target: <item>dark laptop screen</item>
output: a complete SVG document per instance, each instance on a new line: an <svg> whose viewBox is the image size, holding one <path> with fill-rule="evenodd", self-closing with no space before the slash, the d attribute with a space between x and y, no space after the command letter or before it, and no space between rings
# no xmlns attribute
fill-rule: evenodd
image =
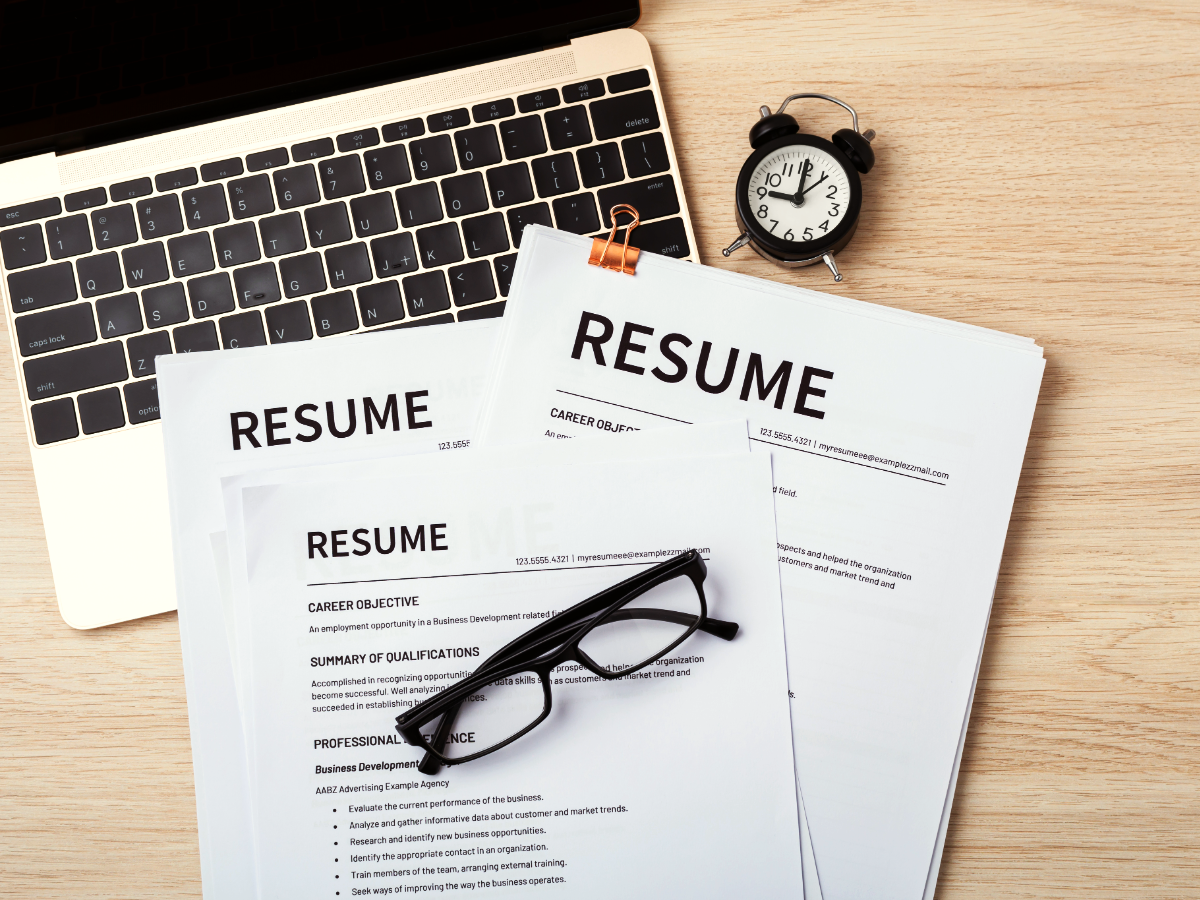
<svg viewBox="0 0 1200 900"><path fill-rule="evenodd" d="M318 95L532 50L577 36L634 23L639 15L638 0L389 0L293 0L257 3L234 0L134 0L98 2L31 0L0 0L0 159L97 144Z"/></svg>

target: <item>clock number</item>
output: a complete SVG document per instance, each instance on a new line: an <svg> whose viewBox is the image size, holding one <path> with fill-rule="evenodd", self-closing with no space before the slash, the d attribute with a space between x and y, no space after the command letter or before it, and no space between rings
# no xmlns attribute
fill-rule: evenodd
<svg viewBox="0 0 1200 900"><path fill-rule="evenodd" d="M779 220L775 220L771 220L771 226L770 231L773 232L779 223Z"/></svg>
<svg viewBox="0 0 1200 900"><path fill-rule="evenodd" d="M767 188L760 186L757 190L757 195L760 200L766 196L767 192Z"/></svg>
<svg viewBox="0 0 1200 900"><path fill-rule="evenodd" d="M832 208L828 215L831 217L837 217L839 214L840 204L833 202L831 204Z"/></svg>
<svg viewBox="0 0 1200 900"><path fill-rule="evenodd" d="M819 226L823 232L827 232L828 230L829 221L827 219Z"/></svg>
<svg viewBox="0 0 1200 900"><path fill-rule="evenodd" d="M766 204L764 204L759 207L757 214L759 218L766 218L768 212L768 208Z"/></svg>
<svg viewBox="0 0 1200 900"><path fill-rule="evenodd" d="M810 241L814 239L814 236L812 232L811 227L805 227L803 234L803 239L806 241Z"/></svg>
<svg viewBox="0 0 1200 900"><path fill-rule="evenodd" d="M793 232L789 229L782 238L785 240L791 242L795 240Z"/></svg>
<svg viewBox="0 0 1200 900"><path fill-rule="evenodd" d="M766 176L766 182L769 187L777 187L781 185L782 176L778 173L771 173Z"/></svg>
<svg viewBox="0 0 1200 900"><path fill-rule="evenodd" d="M783 173L785 177L789 177L793 174L794 170L794 166L791 164L785 164L783 169Z"/></svg>
<svg viewBox="0 0 1200 900"><path fill-rule="evenodd" d="M827 195L827 199L832 199L836 195L837 189L837 185L831 185L829 191Z"/></svg>

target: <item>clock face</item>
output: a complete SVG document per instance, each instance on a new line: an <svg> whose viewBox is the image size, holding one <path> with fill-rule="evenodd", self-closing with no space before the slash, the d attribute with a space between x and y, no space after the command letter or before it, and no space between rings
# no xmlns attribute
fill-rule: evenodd
<svg viewBox="0 0 1200 900"><path fill-rule="evenodd" d="M777 239L791 243L803 243L819 241L831 234L843 221L851 204L851 180L841 163L824 148L803 144L785 144L766 154L749 175L746 198L753 225Z"/></svg>

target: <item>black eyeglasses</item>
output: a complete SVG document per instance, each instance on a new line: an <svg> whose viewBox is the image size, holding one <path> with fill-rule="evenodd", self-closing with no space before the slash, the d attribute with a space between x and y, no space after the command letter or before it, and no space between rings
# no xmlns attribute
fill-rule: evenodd
<svg viewBox="0 0 1200 900"><path fill-rule="evenodd" d="M436 774L442 765L458 765L488 755L522 737L547 718L552 706L550 671L572 660L605 680L616 679L634 673L666 655L699 629L727 641L735 638L738 624L708 618L703 586L707 570L700 553L691 549L600 592L549 619L514 640L487 659L474 673L396 717L396 729L407 743L427 750L417 769L425 774Z"/></svg>

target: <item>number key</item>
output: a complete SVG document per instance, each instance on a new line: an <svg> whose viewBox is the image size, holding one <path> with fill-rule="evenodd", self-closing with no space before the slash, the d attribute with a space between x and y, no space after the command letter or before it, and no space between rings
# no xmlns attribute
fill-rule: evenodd
<svg viewBox="0 0 1200 900"><path fill-rule="evenodd" d="M330 160L319 165L326 200L330 200L365 192L365 186L361 166L357 155L349 155Z"/></svg>
<svg viewBox="0 0 1200 900"><path fill-rule="evenodd" d="M169 194L148 199L137 203L137 213L143 240L150 240L179 233L184 230L177 195Z"/></svg>
<svg viewBox="0 0 1200 900"><path fill-rule="evenodd" d="M412 141L409 146L417 179L426 179L452 173L456 168L450 136L444 134L428 138Z"/></svg>
<svg viewBox="0 0 1200 900"><path fill-rule="evenodd" d="M455 141L461 166L464 170L473 169L500 162L502 158L494 126L486 125L478 128L463 130L455 134Z"/></svg>
<svg viewBox="0 0 1200 900"><path fill-rule="evenodd" d="M81 214L47 222L46 229L51 258L59 259L90 252L92 248L90 234L85 216Z"/></svg>
<svg viewBox="0 0 1200 900"><path fill-rule="evenodd" d="M577 151L577 157L584 186L588 188L621 181L624 177L619 150L616 143L609 143Z"/></svg>
<svg viewBox="0 0 1200 900"><path fill-rule="evenodd" d="M380 189L408 183L412 179L407 158L403 145L397 145L382 148L366 153L364 157L366 163L368 184L373 189Z"/></svg>
<svg viewBox="0 0 1200 900"><path fill-rule="evenodd" d="M214 184L208 186L183 192L182 198L188 229L203 228L226 222L229 217L223 185Z"/></svg>
<svg viewBox="0 0 1200 900"><path fill-rule="evenodd" d="M102 250L135 242L138 238L131 204L126 204L112 208L95 210L90 213L95 239L96 249Z"/></svg>
<svg viewBox="0 0 1200 900"><path fill-rule="evenodd" d="M318 202L321 198L312 164L306 164L301 166L280 170L273 173L273 177L280 208L288 209Z"/></svg>
<svg viewBox="0 0 1200 900"><path fill-rule="evenodd" d="M261 174L228 182L228 188L233 209L233 219L238 220L273 212L275 208L267 174Z"/></svg>

